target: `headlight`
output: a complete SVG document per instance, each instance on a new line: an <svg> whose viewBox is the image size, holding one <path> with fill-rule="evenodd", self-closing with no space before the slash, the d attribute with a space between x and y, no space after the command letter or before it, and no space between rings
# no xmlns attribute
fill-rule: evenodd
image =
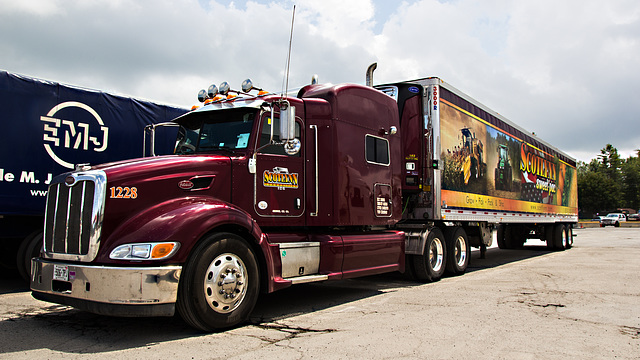
<svg viewBox="0 0 640 360"><path fill-rule="evenodd" d="M154 243L143 243L127 244L121 245L112 250L110 255L110 259L117 260L135 260L139 261L144 260L159 260L166 259L173 255L180 248L180 243L176 242L156 242Z"/></svg>

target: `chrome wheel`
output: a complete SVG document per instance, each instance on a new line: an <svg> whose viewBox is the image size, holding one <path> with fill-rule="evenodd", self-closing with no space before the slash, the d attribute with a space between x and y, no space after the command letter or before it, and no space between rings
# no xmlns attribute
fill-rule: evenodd
<svg viewBox="0 0 640 360"><path fill-rule="evenodd" d="M216 257L209 266L205 274L204 285L205 296L208 304L214 311L223 314L232 312L240 306L246 295L246 288L245 284L249 281L245 265L237 255L230 253L225 253Z"/></svg>
<svg viewBox="0 0 640 360"><path fill-rule="evenodd" d="M568 224L566 228L567 230L567 241L566 248L571 248L573 245L573 238L572 227L569 225Z"/></svg>
<svg viewBox="0 0 640 360"><path fill-rule="evenodd" d="M458 236L455 240L455 250L454 248L455 256L455 260L458 266L461 267L465 266L466 262L467 254L467 246L465 238L462 236Z"/></svg>
<svg viewBox="0 0 640 360"><path fill-rule="evenodd" d="M417 280L430 282L437 281L441 278L445 271L447 252L444 241L444 236L441 230L435 226L422 235L425 236L425 247L423 253L419 255L412 255L408 264L412 269L412 274Z"/></svg>
<svg viewBox="0 0 640 360"><path fill-rule="evenodd" d="M444 255L442 242L440 238L435 238L431 243L429 249L429 261L430 265L434 272L438 272L441 270L443 263L443 257Z"/></svg>

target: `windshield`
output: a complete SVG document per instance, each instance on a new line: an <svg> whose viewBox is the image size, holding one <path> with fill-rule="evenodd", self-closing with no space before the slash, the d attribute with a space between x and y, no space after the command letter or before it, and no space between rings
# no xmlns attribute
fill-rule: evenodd
<svg viewBox="0 0 640 360"><path fill-rule="evenodd" d="M253 124L258 110L253 108L241 108L235 109L192 113L179 121L181 127L177 137L176 145L174 153L179 154L205 153L219 150L223 150L232 152L236 149L246 149L248 145L251 132L253 128Z"/></svg>

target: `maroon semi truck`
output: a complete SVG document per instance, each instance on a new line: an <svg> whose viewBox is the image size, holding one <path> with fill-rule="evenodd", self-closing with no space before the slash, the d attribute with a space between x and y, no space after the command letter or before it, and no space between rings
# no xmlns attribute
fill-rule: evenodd
<svg viewBox="0 0 640 360"><path fill-rule="evenodd" d="M463 274L468 266L471 246L484 249L492 243L492 229L496 229L500 248L520 248L529 237L545 240L551 249L561 250L572 246L572 226L577 220L575 161L439 79L429 78L377 86L308 84L294 98L271 94L247 95L252 85L243 86L244 95L220 97L215 86L199 94L205 105L172 121L180 127L174 155L151 157L93 166L80 164L75 171L54 178L48 192L43 253L32 261L31 287L35 298L101 314L121 316L172 316L176 311L193 327L207 331L230 327L247 320L261 292L272 292L295 284L351 278L394 271L406 272L419 281L437 281L444 273ZM482 164L461 145L460 129L468 129L483 145L485 154L493 154L499 146L508 146L515 160L511 191L495 189L493 175L497 160L487 156ZM473 157L477 171L464 181Z"/></svg>

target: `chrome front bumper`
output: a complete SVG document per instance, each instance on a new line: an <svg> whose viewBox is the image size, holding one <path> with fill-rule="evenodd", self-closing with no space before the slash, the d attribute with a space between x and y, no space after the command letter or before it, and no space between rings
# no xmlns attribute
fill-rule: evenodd
<svg viewBox="0 0 640 360"><path fill-rule="evenodd" d="M173 316L182 266L142 267L122 267L90 266L67 263L54 262L34 257L31 264L31 288L33 296L38 299L75 307L84 310L100 314L120 316Z"/></svg>

